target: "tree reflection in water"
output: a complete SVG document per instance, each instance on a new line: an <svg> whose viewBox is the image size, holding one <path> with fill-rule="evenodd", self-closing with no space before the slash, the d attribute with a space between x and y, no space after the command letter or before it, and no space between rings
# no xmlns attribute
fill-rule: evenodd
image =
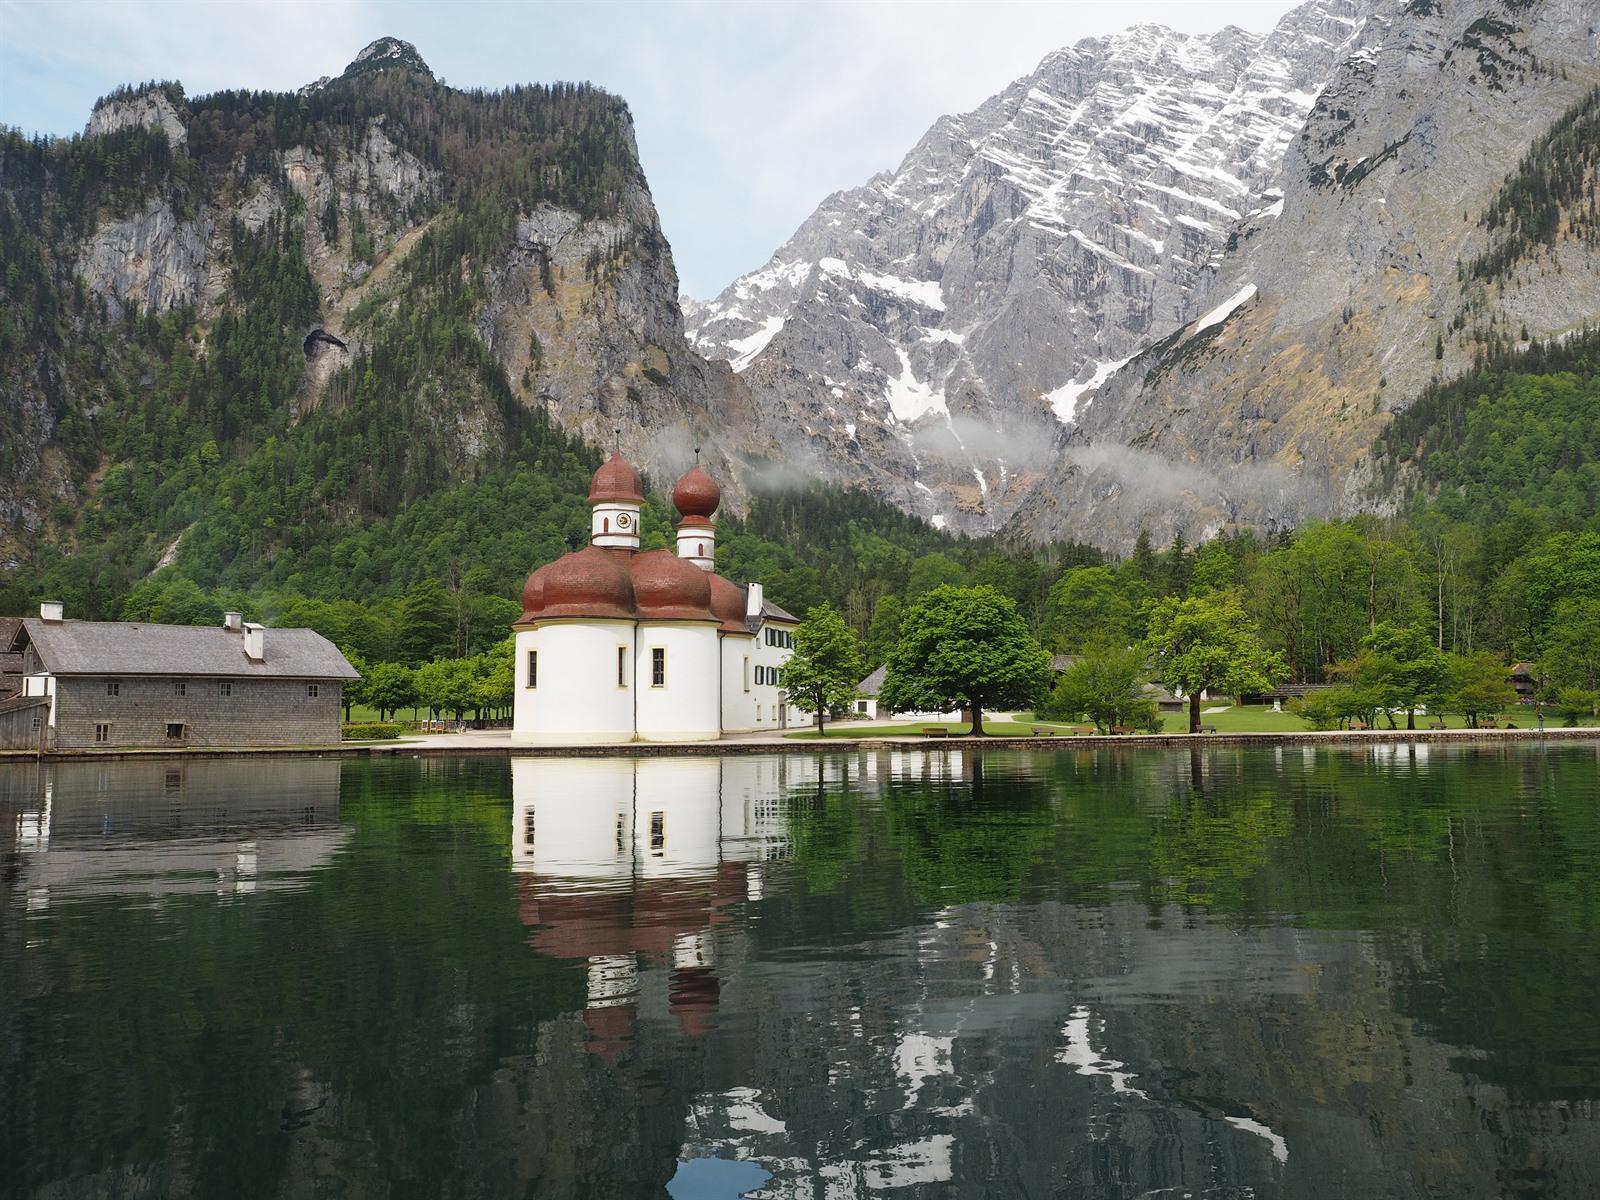
<svg viewBox="0 0 1600 1200"><path fill-rule="evenodd" d="M1210 1196L1594 1194L1600 1153L1600 1040L1587 1016L1600 983L1600 750L1573 746L1003 751L632 759L231 764L188 775L175 802L162 775L91 765L0 769L0 1046L0 1167L28 1194L657 1196L760 1180L758 1196L1136 1196L1163 1188Z"/></svg>

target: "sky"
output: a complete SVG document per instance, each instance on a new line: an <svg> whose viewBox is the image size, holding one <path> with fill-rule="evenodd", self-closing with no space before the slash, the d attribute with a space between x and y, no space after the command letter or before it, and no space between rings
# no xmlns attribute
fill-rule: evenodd
<svg viewBox="0 0 1600 1200"><path fill-rule="evenodd" d="M686 294L708 299L744 272L760 267L827 195L894 167L940 114L967 111L1032 69L1052 49L1148 21L1199 34L1230 25L1267 30L1292 6L1289 0L1121 0L1117 2L986 0L733 3L729 0L427 3L378 0L51 0L0 0L0 123L59 136L81 131L95 99L123 83L176 78L191 96L227 87L290 90L324 75L337 75L365 44L385 34L413 42L438 77L460 87L566 80L590 80L627 99L634 117L641 158Z"/></svg>

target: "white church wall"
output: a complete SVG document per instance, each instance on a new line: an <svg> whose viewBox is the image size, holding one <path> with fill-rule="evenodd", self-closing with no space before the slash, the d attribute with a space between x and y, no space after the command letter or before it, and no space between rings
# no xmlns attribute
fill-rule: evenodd
<svg viewBox="0 0 1600 1200"><path fill-rule="evenodd" d="M784 856L789 848L784 797L790 755L730 757L721 759L721 818L722 856L725 861L760 861Z"/></svg>
<svg viewBox="0 0 1600 1200"><path fill-rule="evenodd" d="M573 879L626 881L634 874L636 846L634 806L635 770L629 759L515 758L511 760L513 812L512 838L513 870Z"/></svg>
<svg viewBox="0 0 1600 1200"><path fill-rule="evenodd" d="M631 741L634 736L634 698L637 655L632 621L581 620L552 621L517 633L516 687L512 741L524 744L602 743ZM529 651L538 651L538 686L529 688ZM618 685L618 648L623 650L624 684Z"/></svg>
<svg viewBox="0 0 1600 1200"><path fill-rule="evenodd" d="M715 624L641 621L638 626L636 644L636 731L642 741L714 740L721 731L719 693L721 658ZM665 651L665 677L663 686L653 686L653 652L658 649Z"/></svg>
<svg viewBox="0 0 1600 1200"><path fill-rule="evenodd" d="M721 678L721 719L724 732L747 732L757 728L756 707L759 693L756 683L757 639L748 635L724 632L720 640Z"/></svg>
<svg viewBox="0 0 1600 1200"><path fill-rule="evenodd" d="M635 762L635 857L637 874L643 879L699 875L714 872L719 862L721 837L720 764L716 758L645 758Z"/></svg>

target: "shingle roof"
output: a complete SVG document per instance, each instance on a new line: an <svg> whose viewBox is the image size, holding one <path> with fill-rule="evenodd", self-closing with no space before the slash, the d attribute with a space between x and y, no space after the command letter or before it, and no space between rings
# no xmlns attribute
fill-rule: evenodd
<svg viewBox="0 0 1600 1200"><path fill-rule="evenodd" d="M231 633L220 626L187 626L70 620L55 623L27 617L22 625L47 671L65 675L186 675L336 679L354 679L360 676L331 642L311 629L263 629L264 662L255 662L245 657L242 634Z"/></svg>
<svg viewBox="0 0 1600 1200"><path fill-rule="evenodd" d="M887 666L883 665L879 667L861 681L858 685L857 691L864 696L873 697L878 696L886 677Z"/></svg>
<svg viewBox="0 0 1600 1200"><path fill-rule="evenodd" d="M767 620L773 620L799 624L801 619L770 601L763 599L762 617Z"/></svg>

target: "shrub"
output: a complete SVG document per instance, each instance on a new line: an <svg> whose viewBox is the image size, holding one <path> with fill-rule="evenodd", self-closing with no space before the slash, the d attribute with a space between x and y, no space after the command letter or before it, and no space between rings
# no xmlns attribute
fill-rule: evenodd
<svg viewBox="0 0 1600 1200"><path fill-rule="evenodd" d="M396 723L372 723L343 723L342 728L342 739L347 740L392 740L398 738L402 728Z"/></svg>

